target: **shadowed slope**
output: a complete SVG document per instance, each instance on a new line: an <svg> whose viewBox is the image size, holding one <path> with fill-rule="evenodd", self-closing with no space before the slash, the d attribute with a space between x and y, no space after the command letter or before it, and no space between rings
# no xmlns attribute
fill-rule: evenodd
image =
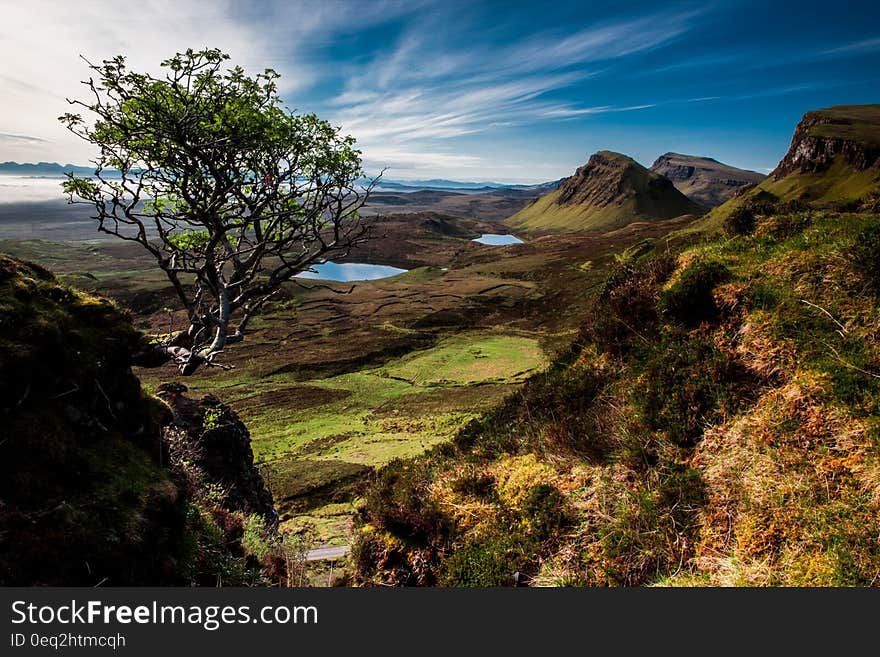
<svg viewBox="0 0 880 657"><path fill-rule="evenodd" d="M677 189L694 201L709 207L718 206L730 198L742 187L749 184L757 184L764 180L765 175L757 172L737 168L719 162L711 158L680 154L671 152L660 156L649 169L671 180Z"/></svg>

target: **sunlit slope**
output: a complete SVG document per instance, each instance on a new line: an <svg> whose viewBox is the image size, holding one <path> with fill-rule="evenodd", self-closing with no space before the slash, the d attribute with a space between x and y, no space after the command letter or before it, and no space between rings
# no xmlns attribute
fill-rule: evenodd
<svg viewBox="0 0 880 657"><path fill-rule="evenodd" d="M764 214L771 207L786 203L803 206L846 208L850 205L854 210L880 192L880 105L836 106L807 113L796 127L789 150L773 172L762 183L735 197L709 214L701 224L707 228L718 227L731 212L740 207L747 207Z"/></svg>
<svg viewBox="0 0 880 657"><path fill-rule="evenodd" d="M613 230L634 222L671 218L688 214L701 214L703 208L680 193L668 179L652 172L625 155L601 150L592 156L587 164L579 168L574 175L562 181L558 189L542 197L508 219L507 223L516 228L529 231L568 232L587 230Z"/></svg>

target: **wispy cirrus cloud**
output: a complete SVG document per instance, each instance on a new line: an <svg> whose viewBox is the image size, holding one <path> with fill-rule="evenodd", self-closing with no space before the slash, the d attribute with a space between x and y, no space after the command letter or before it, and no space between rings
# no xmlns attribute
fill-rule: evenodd
<svg viewBox="0 0 880 657"><path fill-rule="evenodd" d="M551 107L541 111L541 116L548 118L571 118L588 115L609 113L634 111L653 108L658 106L658 102L645 104L626 106L599 106L582 108L558 107Z"/></svg>
<svg viewBox="0 0 880 657"><path fill-rule="evenodd" d="M390 164L394 177L559 177L578 163L588 149L612 148L649 161L657 144L673 138L684 143L663 145L701 151L754 168L774 163L791 135L768 117L773 110L786 115L841 102L877 102L870 81L875 75L880 39L870 29L877 7L868 0L853 0L847 11L817 16L816 7L793 13L781 4L764 3L761 24L738 3L673 0L663 4L641 0L617 4L562 0L549 11L538 3L512 3L501 0L371 0L263 0L247 3L230 0L145 0L121 5L113 0L30 0L24 3L6 2L0 27L0 98L0 160L87 162L91 150L62 129L55 117L68 110L64 97L82 97L86 91L77 83L89 73L79 54L95 61L125 53L133 69L155 71L159 61L185 48L220 47L251 72L271 66L281 74L280 90L289 108L317 114L357 137L367 165L375 170ZM742 111L750 103L765 106L755 115ZM745 146L744 134L752 134L758 142ZM780 131L775 142L766 140L770 130ZM716 149L717 139L727 144L726 151Z"/></svg>
<svg viewBox="0 0 880 657"><path fill-rule="evenodd" d="M867 53L880 52L880 38L870 38L819 51L818 57L833 57L864 54Z"/></svg>
<svg viewBox="0 0 880 657"><path fill-rule="evenodd" d="M56 0L30 0L25 3L4 3L0 34L0 58L7 63L0 78L0 127L12 134L40 135L46 145L37 151L24 145L3 144L7 157L21 160L52 159L83 162L91 157L91 148L67 133L55 119L69 108L64 98L84 96L85 89L78 83L90 74L80 55L95 63L122 53L133 70L160 72L159 63L181 50L217 47L230 54L233 62L254 73L270 66L282 73L279 90L288 95L301 94L325 76L325 63L318 54L341 34L370 27L418 11L421 2L376 1L357 7L357 22L336 3L299 0L295 3L267 0L257 3L241 3L234 0L140 0L134 5L121 5L113 0L87 0L67 4Z"/></svg>
<svg viewBox="0 0 880 657"><path fill-rule="evenodd" d="M691 10L675 12L665 11L634 19L605 21L569 32L558 29L543 31L501 46L473 40L456 40L443 25L426 25L422 22L402 34L390 53L384 52L366 66L349 71L342 93L331 101L333 121L358 138L359 145L376 161L379 153L419 152L419 162L428 165L434 152L438 168L448 157L437 145L446 140L536 121L569 120L594 114L631 111L653 107L648 103L622 106L580 104L556 97L561 91L603 74L606 66L618 60L674 42L691 28L698 13ZM397 168L399 163L387 161L382 164Z"/></svg>
<svg viewBox="0 0 880 657"><path fill-rule="evenodd" d="M47 143L47 140L38 137L27 135L23 135L4 133L0 133L0 143L5 142L21 143L22 142L32 144L43 143Z"/></svg>

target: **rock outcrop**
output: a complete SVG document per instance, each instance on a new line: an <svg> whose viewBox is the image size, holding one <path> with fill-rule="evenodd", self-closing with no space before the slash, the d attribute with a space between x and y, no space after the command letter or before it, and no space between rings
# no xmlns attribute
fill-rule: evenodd
<svg viewBox="0 0 880 657"><path fill-rule="evenodd" d="M276 526L278 518L271 494L254 462L249 431L234 411L214 395L206 395L197 401L184 395L188 387L179 383L167 383L158 386L157 395L167 403L171 410L174 419L163 428L163 436L169 448L171 459L187 469L187 474L200 485L214 485L218 487L222 505L229 510L259 515Z"/></svg>
<svg viewBox="0 0 880 657"><path fill-rule="evenodd" d="M873 168L880 168L880 105L861 105L857 106L843 106L808 112L796 128L788 152L770 175L775 181L794 173L821 173L838 158L855 171L863 171Z"/></svg>
<svg viewBox="0 0 880 657"><path fill-rule="evenodd" d="M245 514L256 514L273 522L272 499L254 467L248 432L231 410L214 398L167 404L144 393L130 366L132 355L144 347L142 336L134 329L128 315L108 300L69 288L40 266L0 255L0 574L0 586L64 585L69 586L176 585L257 582L261 564L247 564L239 540ZM224 498L215 502L209 494L214 490L224 491ZM199 478L187 476L189 467L198 468Z"/></svg>

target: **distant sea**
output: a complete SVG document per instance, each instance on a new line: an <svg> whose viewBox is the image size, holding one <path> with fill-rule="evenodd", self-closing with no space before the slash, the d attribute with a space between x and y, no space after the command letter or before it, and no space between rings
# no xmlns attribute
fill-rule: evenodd
<svg viewBox="0 0 880 657"><path fill-rule="evenodd" d="M28 202L40 202L54 200L66 201L66 197L62 192L60 186L64 179L63 177L51 177L8 175L0 174L0 204ZM418 188L383 187L377 186L374 191L379 192L407 193L417 191Z"/></svg>
<svg viewBox="0 0 880 657"><path fill-rule="evenodd" d="M61 187L64 178L58 177L35 177L11 175L0 175L0 203L4 204L17 203L42 202L56 200L66 203L66 197L63 193Z"/></svg>

